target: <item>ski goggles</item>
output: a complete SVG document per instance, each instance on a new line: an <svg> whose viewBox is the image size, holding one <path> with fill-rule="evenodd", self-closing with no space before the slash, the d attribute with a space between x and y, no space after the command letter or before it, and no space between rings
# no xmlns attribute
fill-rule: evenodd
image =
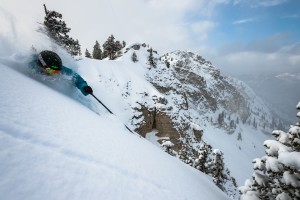
<svg viewBox="0 0 300 200"><path fill-rule="evenodd" d="M49 74L57 74L61 71L60 70L57 66L53 66L49 67L43 69Z"/></svg>

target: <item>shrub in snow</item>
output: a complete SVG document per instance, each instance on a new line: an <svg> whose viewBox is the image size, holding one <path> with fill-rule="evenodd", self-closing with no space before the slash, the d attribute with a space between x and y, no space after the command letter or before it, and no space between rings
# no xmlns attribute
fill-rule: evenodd
<svg viewBox="0 0 300 200"><path fill-rule="evenodd" d="M131 57L131 59L134 63L138 61L137 56L135 52L134 51Z"/></svg>
<svg viewBox="0 0 300 200"><path fill-rule="evenodd" d="M276 137L276 140L268 140L263 143L266 148L266 156L259 158L253 159L254 168L255 172L253 174L253 181L247 181L244 186L240 187L239 190L241 194L241 200L252 199L268 199L285 200L300 199L300 123L298 122L296 126L291 126L291 127L288 133L278 130L273 130L272 135ZM296 108L300 110L300 101Z"/></svg>
<svg viewBox="0 0 300 200"><path fill-rule="evenodd" d="M167 140L163 140L162 144L161 144L164 150L164 151L173 156L177 155L176 154L176 153L175 151L171 149L174 145L171 141Z"/></svg>

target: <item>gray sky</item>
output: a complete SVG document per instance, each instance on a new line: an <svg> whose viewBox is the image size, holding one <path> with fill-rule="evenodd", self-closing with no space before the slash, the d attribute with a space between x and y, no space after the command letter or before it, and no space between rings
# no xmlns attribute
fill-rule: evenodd
<svg viewBox="0 0 300 200"><path fill-rule="evenodd" d="M43 22L44 12L43 3L47 4L47 9L57 11L63 14L63 19L71 29L70 36L78 40L82 46L82 54L87 47L90 52L97 39L101 45L107 39L109 35L113 34L117 40L126 41L128 45L133 42L144 42L150 45L161 54L176 50L189 50L199 54L210 61L223 71L239 73L252 73L259 70L271 72L300 71L300 29L298 25L300 21L300 1L292 0L159 0L88 0L82 1L60 0L29 0L25 1L15 0L1 0L0 9L0 36L6 37L10 40L30 46L39 42L36 31L39 22Z"/></svg>

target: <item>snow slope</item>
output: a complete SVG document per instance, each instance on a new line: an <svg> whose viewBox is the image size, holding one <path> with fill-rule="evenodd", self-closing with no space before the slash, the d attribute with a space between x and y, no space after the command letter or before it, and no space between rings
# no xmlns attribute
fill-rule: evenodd
<svg viewBox="0 0 300 200"><path fill-rule="evenodd" d="M207 176L163 152L146 140L127 131L122 123L115 116L111 115L102 108L95 108L95 101L89 97L85 97L75 92L70 87L67 96L58 90L54 81L47 80L43 81L37 77L31 76L25 69L26 65L18 63L14 60L6 61L0 58L0 66L1 70L0 77L0 167L0 199L8 200L13 199L120 199L181 199L228 199L224 193L217 188ZM90 100L77 100L88 98ZM118 111L117 107L111 108ZM115 102L112 95L111 100ZM109 101L108 97L105 101Z"/></svg>

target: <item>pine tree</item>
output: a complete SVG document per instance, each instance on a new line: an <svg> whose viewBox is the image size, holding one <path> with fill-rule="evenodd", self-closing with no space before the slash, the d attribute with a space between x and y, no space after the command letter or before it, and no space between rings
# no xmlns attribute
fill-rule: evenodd
<svg viewBox="0 0 300 200"><path fill-rule="evenodd" d="M118 58L118 57L122 56L122 51L121 51L123 48L123 46L120 41L116 41L114 45L113 58L114 59Z"/></svg>
<svg viewBox="0 0 300 200"><path fill-rule="evenodd" d="M91 55L89 51L88 50L87 48L85 52L85 57L90 58L91 58Z"/></svg>
<svg viewBox="0 0 300 200"><path fill-rule="evenodd" d="M131 58L134 63L138 61L137 56L135 52L134 51L131 57Z"/></svg>
<svg viewBox="0 0 300 200"><path fill-rule="evenodd" d="M98 41L96 41L94 46L93 49L92 55L94 59L96 59L101 60L102 58L102 51L100 45Z"/></svg>
<svg viewBox="0 0 300 200"><path fill-rule="evenodd" d="M150 66L155 67L156 67L157 64L156 63L155 59L153 55L153 49L151 48L147 51L149 51L148 61Z"/></svg>
<svg viewBox="0 0 300 200"><path fill-rule="evenodd" d="M196 157L195 156L193 151L193 147L191 145L192 141L191 137L187 134L186 134L180 139L183 139L179 142L181 142L181 148L178 153L179 157L179 159L183 161L185 163L191 166L195 165L194 164L194 161Z"/></svg>
<svg viewBox="0 0 300 200"><path fill-rule="evenodd" d="M224 111L218 115L218 124L221 126L224 124L225 112Z"/></svg>
<svg viewBox="0 0 300 200"><path fill-rule="evenodd" d="M299 161L300 153L300 123L298 122L295 126L291 126L288 133L286 133L280 130L273 130L272 135L276 137L276 140L268 140L263 143L266 148L266 156L254 160L254 170L256 170L253 174L253 181L247 180L244 186L240 187L241 199L253 198L268 199L300 199L300 165ZM300 110L300 101L296 108ZM300 112L296 115L300 118Z"/></svg>
<svg viewBox="0 0 300 200"><path fill-rule="evenodd" d="M232 121L231 119L230 124L230 128L232 129L236 128L236 125L233 119Z"/></svg>
<svg viewBox="0 0 300 200"><path fill-rule="evenodd" d="M207 166L208 157L209 153L209 146L205 143L203 143L203 145L202 143L198 152L198 157L195 161L195 168L205 173L208 173Z"/></svg>
<svg viewBox="0 0 300 200"><path fill-rule="evenodd" d="M213 175L214 181L217 185L218 186L222 189L223 187L224 180L226 177L226 175L224 171L224 167L223 154L220 150L216 149L215 149L213 153L214 157L213 162Z"/></svg>
<svg viewBox="0 0 300 200"><path fill-rule="evenodd" d="M62 14L59 13L55 11L51 11L47 10L45 3L44 5L45 15L44 21L45 31L47 35L59 45L63 47L73 56L81 55L81 51L79 41L72 38L68 35L71 29L66 26L66 24L62 19Z"/></svg>
<svg viewBox="0 0 300 200"><path fill-rule="evenodd" d="M243 141L242 140L242 136L240 131L238 134L237 140Z"/></svg>
<svg viewBox="0 0 300 200"><path fill-rule="evenodd" d="M121 51L123 47L119 40L115 42L115 39L113 35L111 35L103 45L103 58L109 57L108 58L111 60L113 60L122 55L122 53Z"/></svg>
<svg viewBox="0 0 300 200"><path fill-rule="evenodd" d="M70 44L68 48L70 50L68 50L71 55L75 56L78 55L76 56L81 56L82 54L81 55L81 50L80 45L78 40L74 41L73 40L73 44Z"/></svg>
<svg viewBox="0 0 300 200"><path fill-rule="evenodd" d="M179 155L179 159L183 161L185 163L191 166L193 165L193 159L191 155L191 149L189 145L185 143L183 144L182 145L182 146L178 153Z"/></svg>

